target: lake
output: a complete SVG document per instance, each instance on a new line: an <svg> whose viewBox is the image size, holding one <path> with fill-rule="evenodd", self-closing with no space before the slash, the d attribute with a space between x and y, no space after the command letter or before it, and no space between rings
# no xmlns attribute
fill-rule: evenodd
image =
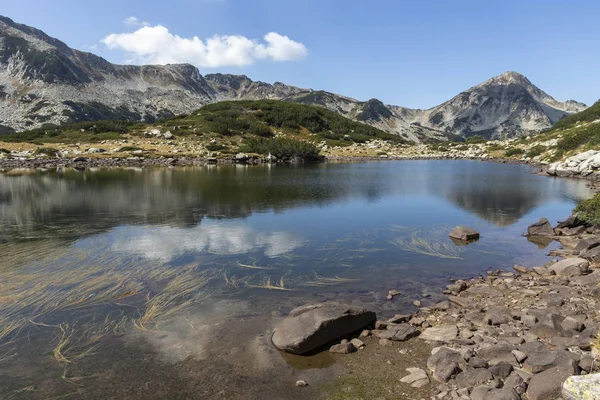
<svg viewBox="0 0 600 400"><path fill-rule="evenodd" d="M577 201L593 194L586 182L537 176L527 166L471 161L385 161L379 162L302 165L218 166L176 168L56 170L11 170L0 175L0 399L59 399L316 398L319 384L330 381L341 370L326 353L309 358L282 356L269 345L269 331L293 307L311 302L340 301L367 307L384 317L415 310L413 300L429 306L442 299L441 291L450 278L465 278L519 264L531 267L549 261L548 251L558 247L555 243L534 243L521 236L529 225L544 216L553 223L568 216ZM469 226L481 232L481 240L468 246L456 246L447 236L455 225ZM305 377L316 383L300 393L292 383ZM403 293L390 302L385 298L390 288Z"/></svg>

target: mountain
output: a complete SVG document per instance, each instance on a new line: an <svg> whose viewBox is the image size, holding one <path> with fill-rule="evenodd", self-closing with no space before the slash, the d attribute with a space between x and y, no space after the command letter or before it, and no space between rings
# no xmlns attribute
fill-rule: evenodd
<svg viewBox="0 0 600 400"><path fill-rule="evenodd" d="M428 110L419 110L384 104L376 99L361 101L329 92L304 89L277 82L273 84L254 81L243 75L213 74L202 76L196 67L188 64L135 66L131 65L115 65L93 54L72 49L62 42L37 29L17 23L6 17L0 16L0 133L30 129L45 125L88 120L113 119L150 122L163 118L190 112L206 104L227 100L248 100L273 99L321 106L344 116L416 142L449 140L477 135L493 138L521 136L547 128L565 116L583 110L586 106L575 101L559 102L536 87L525 77L515 72L508 72L467 90L446 102Z"/></svg>

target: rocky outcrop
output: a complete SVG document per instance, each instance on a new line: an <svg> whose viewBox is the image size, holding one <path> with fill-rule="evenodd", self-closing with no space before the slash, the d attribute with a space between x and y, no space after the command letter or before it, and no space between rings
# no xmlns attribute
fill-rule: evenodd
<svg viewBox="0 0 600 400"><path fill-rule="evenodd" d="M600 374L590 374L592 375L580 376L573 376L568 378L563 385L562 392L563 398L566 400L589 400L600 399Z"/></svg>
<svg viewBox="0 0 600 400"><path fill-rule="evenodd" d="M547 128L564 116L583 110L585 105L573 101L559 102L536 87L525 77L515 72L507 72L461 93L443 104L427 110L420 110L384 104L376 99L361 101L333 93L300 88L277 82L271 84L252 80L243 75L213 74L202 76L196 67L186 64L134 66L113 64L93 54L76 50L36 29L0 16L0 134L39 127L45 124L59 124L71 121L113 119L151 122L155 120L193 111L205 104L226 100L242 100L273 99L316 105L415 142L447 140L478 135L493 139L520 136Z"/></svg>
<svg viewBox="0 0 600 400"><path fill-rule="evenodd" d="M555 234L554 230L546 218L541 218L539 222L533 224L528 227L526 236L554 236Z"/></svg>
<svg viewBox="0 0 600 400"><path fill-rule="evenodd" d="M570 157L563 161L554 163L549 165L546 170L546 173L551 176L564 177L578 177L592 179L596 179L600 178L600 152L595 150L590 150Z"/></svg>
<svg viewBox="0 0 600 400"><path fill-rule="evenodd" d="M323 303L304 306L294 309L275 329L272 339L273 344L280 350L294 354L304 354L317 349L335 340L374 324L376 320L375 313L364 309L360 309L353 306L335 303ZM342 346L336 352L346 351L348 346Z"/></svg>

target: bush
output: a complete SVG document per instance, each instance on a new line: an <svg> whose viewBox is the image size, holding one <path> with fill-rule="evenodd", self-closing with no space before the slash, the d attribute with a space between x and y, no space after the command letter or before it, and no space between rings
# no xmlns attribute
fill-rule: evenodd
<svg viewBox="0 0 600 400"><path fill-rule="evenodd" d="M507 157L518 156L522 155L526 152L522 149L514 147L513 147L511 148L510 148L505 152L505 156Z"/></svg>
<svg viewBox="0 0 600 400"><path fill-rule="evenodd" d="M56 157L59 150L49 147L41 147L43 148L38 148L32 153L35 155L45 154L46 155L52 157Z"/></svg>
<svg viewBox="0 0 600 400"><path fill-rule="evenodd" d="M118 152L131 152L139 150L144 150L138 147L132 146L124 146L116 150Z"/></svg>
<svg viewBox="0 0 600 400"><path fill-rule="evenodd" d="M578 216L582 220L591 224L600 224L600 193L596 193L591 199L580 201L577 205L574 211Z"/></svg>
<svg viewBox="0 0 600 400"><path fill-rule="evenodd" d="M544 152L546 151L546 147L545 147L541 145L536 145L529 149L525 154L525 156L529 158L533 158L540 155Z"/></svg>
<svg viewBox="0 0 600 400"><path fill-rule="evenodd" d="M208 144L210 145L206 145L206 149L210 151L218 151L226 149L226 146L219 144Z"/></svg>
<svg viewBox="0 0 600 400"><path fill-rule="evenodd" d="M247 139L240 151L251 153L256 153L266 155L270 153L278 158L285 159L299 157L305 160L310 161L318 160L322 158L319 154L319 150L314 144L294 139L277 137L278 138L255 138Z"/></svg>
<svg viewBox="0 0 600 400"><path fill-rule="evenodd" d="M478 144L486 142L487 140L483 137L479 135L476 135L471 137L466 140L466 143L473 144Z"/></svg>

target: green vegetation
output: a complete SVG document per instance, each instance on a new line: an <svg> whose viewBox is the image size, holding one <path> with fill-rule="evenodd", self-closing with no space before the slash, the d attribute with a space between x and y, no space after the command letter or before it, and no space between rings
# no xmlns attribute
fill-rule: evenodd
<svg viewBox="0 0 600 400"><path fill-rule="evenodd" d="M600 119L600 100L588 108L578 113L569 116L562 119L555 124L552 129L554 130L559 129L563 129L575 126L579 123L588 122L592 122L596 120Z"/></svg>
<svg viewBox="0 0 600 400"><path fill-rule="evenodd" d="M524 150L519 148L513 147L512 147L507 150L506 149L505 155L506 157L517 156L523 155L525 152Z"/></svg>
<svg viewBox="0 0 600 400"><path fill-rule="evenodd" d="M219 144L210 144L206 146L206 149L210 151L220 151L226 149L227 147L223 145Z"/></svg>
<svg viewBox="0 0 600 400"><path fill-rule="evenodd" d="M122 134L127 132L132 123L124 121L90 121L58 126L52 125L27 131L10 133L9 135L0 136L0 140L7 142L29 142L41 144L42 143L53 143L64 142L68 143L81 142L98 142L104 140L111 140L120 139Z"/></svg>
<svg viewBox="0 0 600 400"><path fill-rule="evenodd" d="M540 155L546 151L547 150L546 147L545 147L541 145L537 145L532 147L525 153L525 155L526 157L533 158Z"/></svg>
<svg viewBox="0 0 600 400"><path fill-rule="evenodd" d="M41 147L43 148L38 148L34 151L34 155L38 155L43 154L48 155L46 156L56 157L59 150L49 147Z"/></svg>
<svg viewBox="0 0 600 400"><path fill-rule="evenodd" d="M140 148L133 146L124 146L117 149L117 152L131 152L140 150L144 150Z"/></svg>
<svg viewBox="0 0 600 400"><path fill-rule="evenodd" d="M600 123L594 123L567 131L559 141L557 147L565 151L570 151L582 147L596 147L600 145Z"/></svg>
<svg viewBox="0 0 600 400"><path fill-rule="evenodd" d="M471 144L479 144L484 143L489 139L486 139L483 137L479 135L474 135L476 136L469 137L466 141L466 143Z"/></svg>
<svg viewBox="0 0 600 400"><path fill-rule="evenodd" d="M318 148L314 144L290 138L277 137L275 138L251 138L246 140L244 146L239 150L246 152L266 155L270 153L280 159L285 159L299 157L309 161L315 161L321 159Z"/></svg>
<svg viewBox="0 0 600 400"><path fill-rule="evenodd" d="M577 205L574 211L577 213L579 218L586 222L593 224L600 224L600 193L596 193L591 199L580 201Z"/></svg>

